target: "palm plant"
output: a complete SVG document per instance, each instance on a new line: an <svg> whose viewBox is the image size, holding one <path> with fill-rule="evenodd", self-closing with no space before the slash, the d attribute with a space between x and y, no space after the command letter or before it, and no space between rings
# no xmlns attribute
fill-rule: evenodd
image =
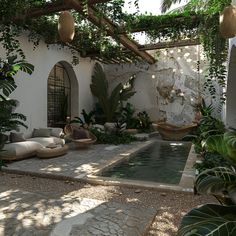
<svg viewBox="0 0 236 236"><path fill-rule="evenodd" d="M130 87L124 88L121 82L109 93L108 82L106 78L106 76L103 70L99 64L96 64L95 67L94 71L94 75L92 77L92 83L90 84L91 92L92 92L94 96L98 98L99 105L100 105L104 113L107 122L111 122L114 121L115 115L119 107L122 103L122 101L126 101L136 93L136 92L131 90L133 90L133 82L135 77L133 77L130 81Z"/></svg>

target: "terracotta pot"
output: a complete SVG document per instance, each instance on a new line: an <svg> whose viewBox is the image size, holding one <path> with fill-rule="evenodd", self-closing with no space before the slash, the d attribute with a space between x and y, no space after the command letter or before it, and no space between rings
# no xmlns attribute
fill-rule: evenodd
<svg viewBox="0 0 236 236"><path fill-rule="evenodd" d="M71 42L73 40L75 32L75 24L74 19L70 12L66 11L63 11L60 15L58 22L58 31L61 41L66 43L67 42Z"/></svg>
<svg viewBox="0 0 236 236"><path fill-rule="evenodd" d="M230 6L225 7L223 11L221 12L220 17L220 32L222 36L222 37L226 38L230 38L235 37L236 33L236 9L234 6L230 5Z"/></svg>

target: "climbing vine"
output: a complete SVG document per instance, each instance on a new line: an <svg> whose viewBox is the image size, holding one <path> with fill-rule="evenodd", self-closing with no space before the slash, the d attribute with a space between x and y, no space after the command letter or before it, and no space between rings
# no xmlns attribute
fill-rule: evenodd
<svg viewBox="0 0 236 236"><path fill-rule="evenodd" d="M124 13L122 8L126 0L113 0L105 3L95 5L98 10L99 18L105 16L109 18L118 25L132 38L132 32L142 30L144 31L151 42L171 42L186 39L200 39L200 42L203 46L205 55L209 62L209 68L206 76L207 81L206 85L213 97L215 96L216 92L213 81L216 80L220 86L225 87L226 72L225 63L227 56L227 41L219 35L218 25L219 13L225 6L230 4L231 0L190 0L186 6L174 12L159 16L134 14L130 15ZM72 43L65 44L61 42L58 37L57 28L58 13L40 17L36 19L27 19L15 20L17 17L25 14L26 10L33 7L44 6L49 1L43 0L20 0L14 1L0 0L1 5L0 10L0 16L1 20L0 29L2 33L0 37L0 42L6 50L7 55L17 54L24 59L25 55L21 48L17 37L24 31L28 32L29 40L33 42L36 48L42 38L48 45L57 43L61 47L70 47L74 63L78 63L78 51L82 57L90 57L96 59L100 58L105 62L128 61L133 61L138 59L132 52L125 53L121 45L109 36L106 32L106 26L102 25L98 28L89 22L86 18L88 4L87 0L82 1L84 15L83 16L74 11L72 13L77 24L75 38ZM138 11L138 0L133 0ZM62 0L53 0L49 2L62 2ZM225 98L223 92L221 98L223 102ZM120 32L117 31L117 39Z"/></svg>

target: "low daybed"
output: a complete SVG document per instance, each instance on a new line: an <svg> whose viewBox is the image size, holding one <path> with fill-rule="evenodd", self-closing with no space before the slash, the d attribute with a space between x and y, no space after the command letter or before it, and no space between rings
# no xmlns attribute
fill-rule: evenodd
<svg viewBox="0 0 236 236"><path fill-rule="evenodd" d="M0 159L10 161L15 160L19 160L35 156L38 150L53 144L62 146L66 143L62 137L64 131L60 128L41 128L39 129L35 129L31 132L25 135L21 133L12 133L9 135L10 139L10 141L4 145L3 149L0 153Z"/></svg>

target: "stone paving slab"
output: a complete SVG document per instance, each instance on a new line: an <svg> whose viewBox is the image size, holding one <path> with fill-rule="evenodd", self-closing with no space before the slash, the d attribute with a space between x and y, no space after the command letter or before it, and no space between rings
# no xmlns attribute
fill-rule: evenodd
<svg viewBox="0 0 236 236"><path fill-rule="evenodd" d="M17 190L8 190L1 187L0 200L0 235L3 236L62 236L101 236L105 235L114 236L140 236L144 234L151 223L157 211L151 208L143 208L139 206L132 206L128 204L123 204L112 202L106 202L94 199L78 198L72 195L68 194L55 199L51 196Z"/></svg>

